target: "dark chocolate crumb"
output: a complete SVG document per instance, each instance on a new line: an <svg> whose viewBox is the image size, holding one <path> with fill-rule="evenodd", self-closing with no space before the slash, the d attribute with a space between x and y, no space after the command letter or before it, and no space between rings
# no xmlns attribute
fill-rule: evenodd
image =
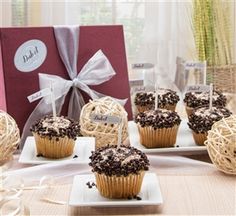
<svg viewBox="0 0 236 216"><path fill-rule="evenodd" d="M97 186L96 185L94 182L87 182L86 184L88 187L90 189Z"/></svg>
<svg viewBox="0 0 236 216"><path fill-rule="evenodd" d="M138 196L136 196L137 201L138 200L142 200L142 198Z"/></svg>
<svg viewBox="0 0 236 216"><path fill-rule="evenodd" d="M179 145L176 145L176 147L179 147Z"/></svg>
<svg viewBox="0 0 236 216"><path fill-rule="evenodd" d="M76 156L75 154L73 157L74 160L74 158L78 158L77 154Z"/></svg>
<svg viewBox="0 0 236 216"><path fill-rule="evenodd" d="M41 154L37 154L36 157L43 157L43 155Z"/></svg>

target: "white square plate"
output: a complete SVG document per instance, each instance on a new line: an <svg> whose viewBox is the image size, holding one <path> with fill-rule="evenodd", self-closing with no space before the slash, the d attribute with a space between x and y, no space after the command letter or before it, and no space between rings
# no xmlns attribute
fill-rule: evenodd
<svg viewBox="0 0 236 216"><path fill-rule="evenodd" d="M95 182L95 178L94 174L84 175L78 175L74 177L73 183L70 196L69 205L74 206L90 206L105 207L103 206L112 207L122 207L129 206L152 205L158 205L163 203L161 192L159 184L157 177L155 173L146 173L144 177L140 193L137 195L142 198L141 200L131 199L133 200L123 199L110 199L102 197L96 187L89 188L86 184L88 182Z"/></svg>
<svg viewBox="0 0 236 216"><path fill-rule="evenodd" d="M30 136L31 137L27 137L26 141L20 156L19 161L20 163L31 164L41 164L53 162L64 161L74 159L73 160L73 162L83 164L87 164L89 161L89 157L91 154L91 150L92 152L95 148L95 138L91 137L78 137L75 144L74 151L72 155L68 157L60 159L51 159L43 157L37 157L36 147L34 137ZM76 155L77 155L79 157L72 159Z"/></svg>
<svg viewBox="0 0 236 216"><path fill-rule="evenodd" d="M164 153L162 154L171 153L181 153L186 152L197 153L201 153L206 151L206 146L200 146L196 145L192 135L192 133L187 124L187 120L182 120L178 131L176 143L174 147L166 148L155 148L149 149L142 145L141 146L140 139L138 129L136 123L133 121L129 121L128 125L129 135L131 145L139 149L145 153Z"/></svg>

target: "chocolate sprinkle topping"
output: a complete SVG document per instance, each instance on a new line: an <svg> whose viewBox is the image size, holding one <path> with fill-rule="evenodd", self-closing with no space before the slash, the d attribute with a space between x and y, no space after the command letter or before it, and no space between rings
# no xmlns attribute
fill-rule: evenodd
<svg viewBox="0 0 236 216"><path fill-rule="evenodd" d="M119 177L120 176L127 176L130 174L138 174L139 172L140 171L149 169L149 161L146 155L142 152L134 147L120 145L122 146L119 147L115 145L108 146L110 145L99 148L99 149L95 151L92 151L92 155L90 157L91 162L89 164L92 168L92 172L96 172L100 174L104 174L108 176L110 176L114 175Z"/></svg>
<svg viewBox="0 0 236 216"><path fill-rule="evenodd" d="M201 107L203 108L195 109L193 113L189 116L189 120L188 125L194 132L199 133L204 133L210 130L213 124L218 121L222 119L224 116L224 118L228 117L232 114L227 108L221 107L213 107L211 111L209 108L210 107Z"/></svg>
<svg viewBox="0 0 236 216"><path fill-rule="evenodd" d="M206 105L210 104L209 103L209 92L187 92L185 95L184 101L188 107L195 108ZM213 91L213 106L223 106L223 108L226 104L226 100L227 100L225 95L224 95L219 91L215 91L217 90Z"/></svg>
<svg viewBox="0 0 236 216"><path fill-rule="evenodd" d="M170 89L160 89L160 94L158 94L158 104L159 108L163 108L166 105L175 105L180 99L176 92ZM145 106L148 105L153 105L153 109L154 108L155 98L154 92L137 92L134 101L135 105Z"/></svg>
<svg viewBox="0 0 236 216"><path fill-rule="evenodd" d="M52 126L55 122L52 116L45 116L45 117L39 120L30 128L31 132L37 133L38 134L42 137L49 137L49 139L56 138L57 141L59 141L59 138L63 138L67 136L68 138L76 140L76 136L80 136L80 127L78 123L73 120L66 117L60 116L62 117L57 117L57 123L62 123L62 127L61 125L57 127L57 126L54 127ZM63 125L64 121L65 122L69 124L64 126ZM45 127L45 123L46 121L46 125Z"/></svg>
<svg viewBox="0 0 236 216"><path fill-rule="evenodd" d="M168 128L172 127L181 123L181 120L177 112L169 110L163 109L160 109L156 110L151 110L143 112L137 114L135 118L135 122L141 125L141 127L146 127L150 126L154 128L155 129L164 128Z"/></svg>

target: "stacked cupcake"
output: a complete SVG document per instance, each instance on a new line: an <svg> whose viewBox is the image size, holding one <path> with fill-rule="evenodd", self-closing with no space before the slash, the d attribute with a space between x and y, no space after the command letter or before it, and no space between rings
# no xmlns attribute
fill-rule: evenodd
<svg viewBox="0 0 236 216"><path fill-rule="evenodd" d="M159 148L172 147L175 145L178 129L181 121L179 115L175 112L175 108L179 100L177 93L169 89L160 88L158 91L158 105L155 110L155 100L156 92L143 92L137 93L135 100L136 107L140 111L135 117L135 122L137 125L140 137L140 143L147 148Z"/></svg>

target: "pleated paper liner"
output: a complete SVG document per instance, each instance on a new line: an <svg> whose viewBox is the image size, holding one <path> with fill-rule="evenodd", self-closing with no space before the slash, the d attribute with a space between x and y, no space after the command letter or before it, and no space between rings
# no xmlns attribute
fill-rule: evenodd
<svg viewBox="0 0 236 216"><path fill-rule="evenodd" d="M69 137L59 138L58 142L55 137L50 140L49 137L42 137L39 135L35 133L33 133L35 140L37 152L38 155L42 155L43 157L57 159L67 157L71 155L72 155L75 143L76 142L72 139L67 138Z"/></svg>
<svg viewBox="0 0 236 216"><path fill-rule="evenodd" d="M193 131L192 130L193 137L196 144L200 146L203 146L205 141L207 140L207 132L203 133L197 133Z"/></svg>
<svg viewBox="0 0 236 216"><path fill-rule="evenodd" d="M142 171L137 174L130 174L127 176L115 176L117 175L112 176L108 176L104 174L95 173L97 188L101 195L108 198L124 198L133 197L137 195L140 192L143 179L145 173L146 172Z"/></svg>
<svg viewBox="0 0 236 216"><path fill-rule="evenodd" d="M146 127L142 127L138 124L137 124L140 136L140 143L146 147L149 148L161 148L172 147L175 145L178 131L179 125L175 125L174 127L168 128L163 128L154 130L154 128L150 126Z"/></svg>
<svg viewBox="0 0 236 216"><path fill-rule="evenodd" d="M145 105L147 106L136 105L136 107L138 111L138 112L142 112L154 109L154 105ZM176 105L178 104L170 105L172 104L168 104L162 107L161 108L173 111L175 111Z"/></svg>

